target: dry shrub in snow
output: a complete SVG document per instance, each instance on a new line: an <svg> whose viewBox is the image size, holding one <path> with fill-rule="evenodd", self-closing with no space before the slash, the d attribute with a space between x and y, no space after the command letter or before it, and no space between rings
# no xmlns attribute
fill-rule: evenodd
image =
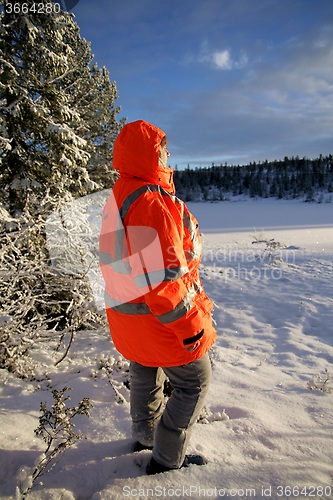
<svg viewBox="0 0 333 500"><path fill-rule="evenodd" d="M35 434L42 437L46 444L46 448L44 452L37 460L34 470L23 469L19 478L20 485L18 493L25 497L33 487L37 479L51 470L58 462L65 451L83 437L79 434L74 432L75 425L73 421L77 415L84 415L89 417L89 410L91 406L89 398L83 398L76 407L68 407L66 403L71 398L64 395L70 388L65 387L61 390L52 390L53 402L50 410L47 408L46 403L41 403L40 408L42 414L39 419L39 425L35 430Z"/></svg>
<svg viewBox="0 0 333 500"><path fill-rule="evenodd" d="M58 357L58 362L63 358L77 330L93 327L104 322L104 319L94 308L89 287L83 275L62 273L49 265L45 243L44 226L43 222L27 216L15 219L7 215L7 219L1 222L8 227L0 233L1 246L0 253L0 292L2 299L0 314L0 368L5 368L22 378L33 378L36 366L33 354L40 342L53 342L55 350L59 350L62 343L68 344L64 354Z"/></svg>
<svg viewBox="0 0 333 500"><path fill-rule="evenodd" d="M327 368L326 370L325 368L324 373L319 373L313 376L309 382L308 381L307 387L312 390L316 390L321 391L327 393L331 393L333 390L333 378L330 374Z"/></svg>

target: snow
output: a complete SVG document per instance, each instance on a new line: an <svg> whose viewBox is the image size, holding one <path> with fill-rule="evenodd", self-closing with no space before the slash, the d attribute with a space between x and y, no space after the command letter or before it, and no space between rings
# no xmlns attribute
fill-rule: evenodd
<svg viewBox="0 0 333 500"><path fill-rule="evenodd" d="M55 368L54 363L63 353L54 354L50 342L34 353L43 367L38 380L30 382L20 380L0 369L1 386L0 435L0 498L15 498L15 488L29 481L29 471L45 449L44 442L33 434L38 422L40 402L52 403L51 389L61 390L65 386L72 387L70 405L76 405L84 397L89 397L93 405L90 418L79 416L75 428L86 437L65 452L61 461L34 486L27 498L34 499L60 499L101 500L131 498L272 498L333 498L332 400L333 396L333 213L331 204L310 204L297 201L250 200L235 202L207 203L188 203L189 208L198 219L204 242L202 277L206 291L215 303L214 317L217 323L218 339L211 351L213 381L199 421L195 426L188 451L203 453L210 462L201 468L196 466L147 477L143 472L151 452L132 453L131 425L129 413L129 393L125 384L128 364L114 349L107 330L78 332L68 357ZM91 217L96 228L96 211Z"/></svg>

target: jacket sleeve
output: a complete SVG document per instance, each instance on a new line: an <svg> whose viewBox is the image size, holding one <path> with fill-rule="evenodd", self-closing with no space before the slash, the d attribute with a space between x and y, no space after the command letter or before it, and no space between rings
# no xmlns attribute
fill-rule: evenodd
<svg viewBox="0 0 333 500"><path fill-rule="evenodd" d="M158 193L147 193L139 199L131 209L126 222L126 228L139 228L136 233L141 236L129 242L133 276L137 283L142 285L143 295L144 300L153 315L176 335L183 347L189 346L199 340L203 334L203 311L199 306L196 299L199 292L193 276L189 270L184 248L184 229L180 207L175 207L173 202L168 202ZM156 238L151 237L156 233Z"/></svg>

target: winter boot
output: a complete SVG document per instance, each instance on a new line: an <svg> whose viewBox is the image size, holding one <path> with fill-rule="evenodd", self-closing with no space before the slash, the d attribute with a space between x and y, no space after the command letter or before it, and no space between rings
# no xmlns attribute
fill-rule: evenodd
<svg viewBox="0 0 333 500"><path fill-rule="evenodd" d="M136 441L133 448L133 452L139 452L145 450L152 450L153 448L153 446L144 445L138 441Z"/></svg>
<svg viewBox="0 0 333 500"><path fill-rule="evenodd" d="M146 471L148 475L151 475L177 469L171 468L163 465L159 463L152 457L147 466ZM180 468L187 467L192 464L197 465L204 465L208 463L206 459L202 456L198 455L186 455L183 463Z"/></svg>

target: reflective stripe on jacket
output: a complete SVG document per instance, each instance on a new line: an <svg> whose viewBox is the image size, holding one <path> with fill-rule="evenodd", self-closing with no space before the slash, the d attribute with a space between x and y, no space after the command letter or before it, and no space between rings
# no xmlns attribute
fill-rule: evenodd
<svg viewBox="0 0 333 500"><path fill-rule="evenodd" d="M100 264L105 283L105 304L112 338L116 347L125 358L149 366L175 366L185 364L202 356L214 343L216 335L211 318L212 304L204 292L198 271L201 255L201 245L198 223L182 201L174 195L173 170L158 165L159 145L165 134L159 129L143 121L139 121L125 125L115 142L114 153L114 167L120 171L120 177L116 182L103 211L100 239ZM199 346L191 353L185 348L197 342Z"/></svg>

